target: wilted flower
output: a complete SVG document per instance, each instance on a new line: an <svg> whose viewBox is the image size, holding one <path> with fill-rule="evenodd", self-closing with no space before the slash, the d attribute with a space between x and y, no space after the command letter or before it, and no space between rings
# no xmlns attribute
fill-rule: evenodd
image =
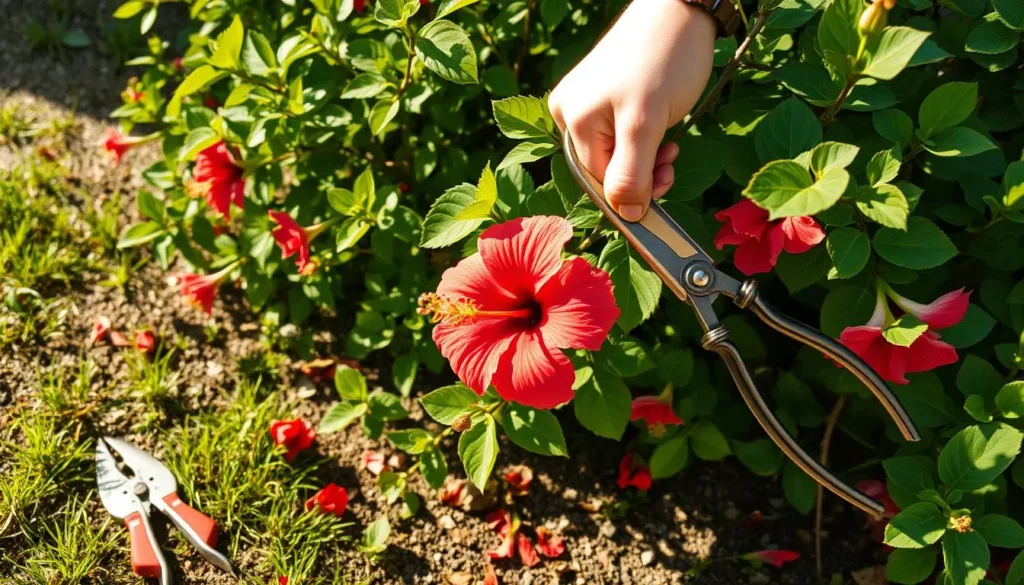
<svg viewBox="0 0 1024 585"><path fill-rule="evenodd" d="M787 550L763 550L744 554L740 557L757 565L761 563L767 563L777 567L781 567L785 564L801 557L799 552Z"/></svg>
<svg viewBox="0 0 1024 585"><path fill-rule="evenodd" d="M137 350L143 353L152 354L156 349L156 341L153 332L147 329L136 330L134 334L134 345Z"/></svg>
<svg viewBox="0 0 1024 585"><path fill-rule="evenodd" d="M553 534L543 526L536 529L537 541L537 550L546 557L553 558L561 556L565 550L564 540L559 536Z"/></svg>
<svg viewBox="0 0 1024 585"><path fill-rule="evenodd" d="M101 340L107 334L111 327L111 323L108 317L102 316L97 316L94 320L88 339L88 344L94 344Z"/></svg>
<svg viewBox="0 0 1024 585"><path fill-rule="evenodd" d="M532 469L524 465L513 466L507 473L505 473L504 478L510 492L515 495L523 495L527 493L534 476Z"/></svg>

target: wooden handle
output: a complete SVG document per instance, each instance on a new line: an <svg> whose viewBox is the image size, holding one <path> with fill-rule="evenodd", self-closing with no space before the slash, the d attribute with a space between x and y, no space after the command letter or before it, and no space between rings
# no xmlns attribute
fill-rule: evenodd
<svg viewBox="0 0 1024 585"><path fill-rule="evenodd" d="M156 543L150 539L140 512L134 512L125 518L125 523L130 533L132 570L139 576L158 579L161 575L161 563L156 548Z"/></svg>
<svg viewBox="0 0 1024 585"><path fill-rule="evenodd" d="M218 532L216 524L211 518L189 506L181 500L175 492L162 499L175 512L179 515L182 520L192 528L200 539L211 547L216 547L218 536Z"/></svg>

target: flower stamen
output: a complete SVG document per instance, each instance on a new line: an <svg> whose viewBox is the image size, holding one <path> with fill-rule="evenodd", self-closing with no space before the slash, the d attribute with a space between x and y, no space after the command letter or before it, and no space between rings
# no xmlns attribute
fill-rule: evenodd
<svg viewBox="0 0 1024 585"><path fill-rule="evenodd" d="M536 311L530 308L503 310L482 310L478 308L473 300L462 298L455 300L448 299L440 296L435 293L424 293L419 297L417 313L425 316L430 314L432 323L443 323L449 325L456 325L481 317L524 319L536 319Z"/></svg>

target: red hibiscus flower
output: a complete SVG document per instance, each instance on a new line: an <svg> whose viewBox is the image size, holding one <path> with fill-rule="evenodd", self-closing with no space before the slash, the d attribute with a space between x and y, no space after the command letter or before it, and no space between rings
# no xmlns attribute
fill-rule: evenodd
<svg viewBox="0 0 1024 585"><path fill-rule="evenodd" d="M520 465L512 468L503 476L510 492L515 495L523 495L527 493L534 476L532 469L524 465Z"/></svg>
<svg viewBox="0 0 1024 585"><path fill-rule="evenodd" d="M362 456L362 467L374 475L377 476L388 468L383 454L370 450L365 450Z"/></svg>
<svg viewBox="0 0 1024 585"><path fill-rule="evenodd" d="M178 276L180 282L182 295L192 304L204 311L207 315L211 314L213 301L220 282L233 270L239 265L241 261L237 261L230 264L218 272L209 274L182 274Z"/></svg>
<svg viewBox="0 0 1024 585"><path fill-rule="evenodd" d="M639 461L635 459L632 453L628 453L620 460L619 469L619 473L617 484L620 489L624 489L631 486L643 491L647 491L651 488L652 480L649 469Z"/></svg>
<svg viewBox="0 0 1024 585"><path fill-rule="evenodd" d="M670 384L660 396L643 396L632 399L630 421L642 420L647 425L649 433L657 438L664 435L666 426L683 424L682 420L676 414L673 408L672 387Z"/></svg>
<svg viewBox="0 0 1024 585"><path fill-rule="evenodd" d="M235 163L229 148L222 140L202 150L196 157L196 162L193 172L193 180L186 184L186 190L190 197L204 197L209 205L226 219L229 218L231 202L241 209L244 205L244 194L245 182L243 169Z"/></svg>
<svg viewBox="0 0 1024 585"><path fill-rule="evenodd" d="M272 423L269 431L276 445L285 447L284 459L289 462L293 461L299 452L308 448L313 442L315 438L315 432L301 419L297 418L289 421L276 421Z"/></svg>
<svg viewBox="0 0 1024 585"><path fill-rule="evenodd" d="M120 132L112 128L107 128L102 146L113 161L115 165L119 165L124 154L139 142L137 139L129 138L125 136Z"/></svg>
<svg viewBox="0 0 1024 585"><path fill-rule="evenodd" d="M941 329L957 324L966 314L970 293L964 293L962 289L944 295L931 304L921 305L898 295L884 282L878 281L876 288L876 306L873 314L866 325L845 328L838 339L867 363L886 381L901 384L908 384L905 374L927 371L956 362L958 358L955 347L941 340L935 329ZM917 334L908 345L899 345L886 338L886 333L897 321L888 307L887 297L892 298L898 306L925 324L928 329Z"/></svg>
<svg viewBox="0 0 1024 585"><path fill-rule="evenodd" d="M562 261L562 249L572 236L572 224L560 217L540 216L513 220L489 227L479 238L478 252L443 273L437 293L421 296L421 314L433 314L433 339L462 381L481 396L491 384L504 399L545 410L572 400L575 375L572 364L560 349L599 349L619 314L609 276L580 257Z"/></svg>
<svg viewBox="0 0 1024 585"><path fill-rule="evenodd" d="M147 329L145 330L136 330L134 334L134 345L137 350L143 353L152 354L156 348L156 342L155 337L152 331Z"/></svg>
<svg viewBox="0 0 1024 585"><path fill-rule="evenodd" d="M715 218L724 224L713 241L719 251L726 245L737 245L733 259L735 267L748 276L771 271L783 250L794 255L808 251L825 239L825 233L815 219L808 216L792 217L768 222L769 213L749 200L744 200L715 214Z"/></svg>
<svg viewBox="0 0 1024 585"><path fill-rule="evenodd" d="M95 344L103 338L111 328L111 323L108 317L102 316L97 316L94 320L88 339L88 344Z"/></svg>
<svg viewBox="0 0 1024 585"><path fill-rule="evenodd" d="M326 229L340 218L336 218L305 228L301 227L289 214L278 211L268 211L270 218L279 225L273 230L272 235L282 252L282 257L286 259L297 254L295 261L300 273L305 276L312 275L318 264L310 259L310 242Z"/></svg>
<svg viewBox="0 0 1024 585"><path fill-rule="evenodd" d="M338 517L342 516L347 508L349 500L348 492L344 488L332 483L328 484L305 502L305 508L309 510L316 508L322 513L326 513L333 514Z"/></svg>
<svg viewBox="0 0 1024 585"><path fill-rule="evenodd" d="M801 554L795 551L783 550L762 550L741 555L742 558L755 564L766 563L770 564L776 567L781 567L785 564L800 558Z"/></svg>
<svg viewBox="0 0 1024 585"><path fill-rule="evenodd" d="M543 526L536 529L537 541L537 550L546 557L553 558L561 556L565 550L564 540L559 536L553 534Z"/></svg>

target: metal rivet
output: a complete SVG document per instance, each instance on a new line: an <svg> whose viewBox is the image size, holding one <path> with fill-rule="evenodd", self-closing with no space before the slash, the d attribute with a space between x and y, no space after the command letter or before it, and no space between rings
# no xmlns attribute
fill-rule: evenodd
<svg viewBox="0 0 1024 585"><path fill-rule="evenodd" d="M147 485L143 482L139 481L134 485L133 490L136 495L140 496L145 495L148 490Z"/></svg>
<svg viewBox="0 0 1024 585"><path fill-rule="evenodd" d="M691 280L692 284L698 287L702 287L707 286L710 280L709 274L703 270L699 269L693 271L691 275Z"/></svg>

